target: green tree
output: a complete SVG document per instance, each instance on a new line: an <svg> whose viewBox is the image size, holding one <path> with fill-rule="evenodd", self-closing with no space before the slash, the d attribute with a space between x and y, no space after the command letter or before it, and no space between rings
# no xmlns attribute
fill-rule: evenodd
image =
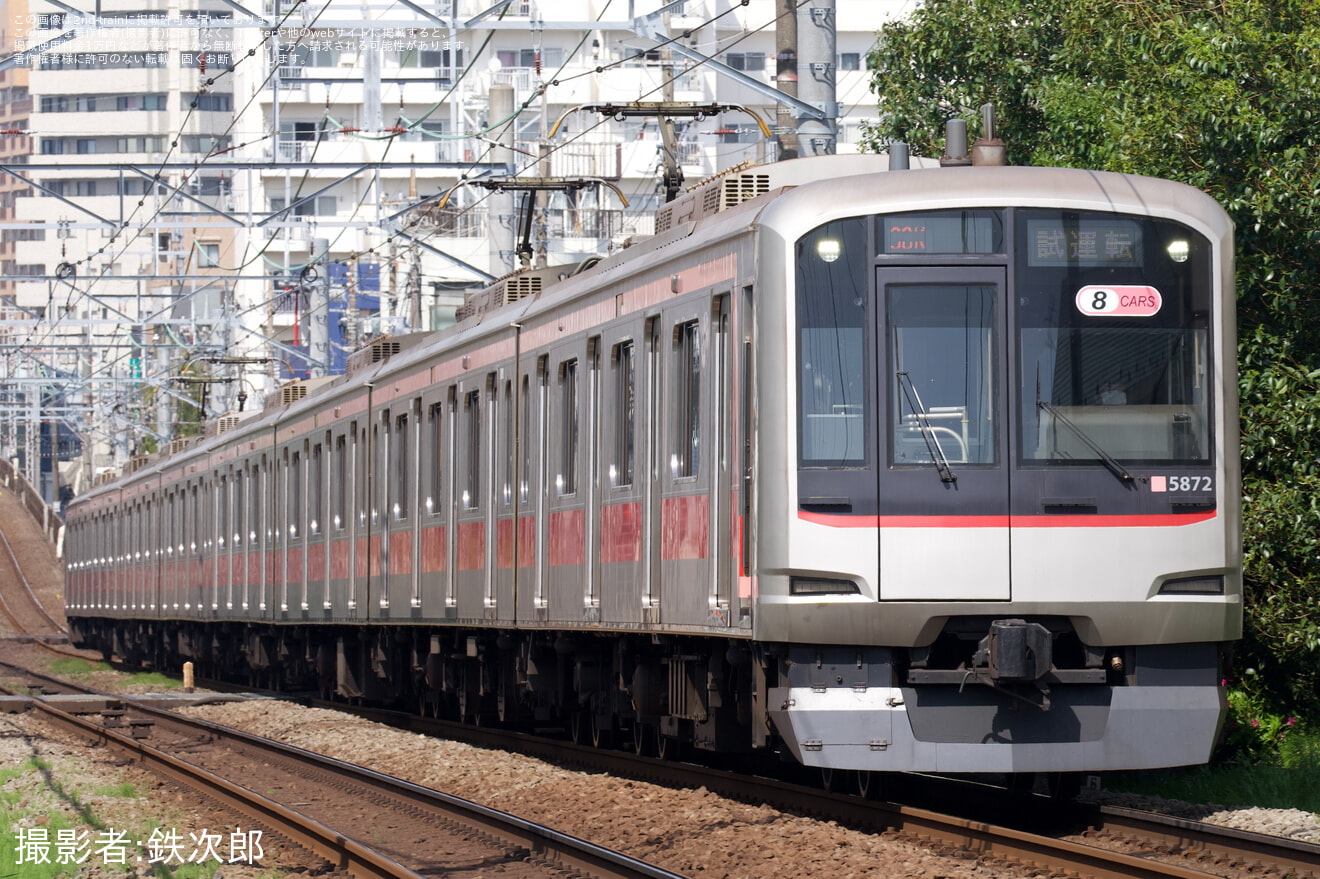
<svg viewBox="0 0 1320 879"><path fill-rule="evenodd" d="M1199 187L1218 199L1236 222L1247 630L1237 664L1249 684L1274 701L1320 717L1320 618L1316 614L1320 580L1320 120L1320 0L1207 0L1126 0L1110 5L1071 0L929 0L909 18L885 24L870 60L880 119L865 136L873 150L895 140L907 141L915 154L940 155L945 119L964 115L975 132L979 104L996 103L1011 163L1094 168L1174 179Z"/></svg>

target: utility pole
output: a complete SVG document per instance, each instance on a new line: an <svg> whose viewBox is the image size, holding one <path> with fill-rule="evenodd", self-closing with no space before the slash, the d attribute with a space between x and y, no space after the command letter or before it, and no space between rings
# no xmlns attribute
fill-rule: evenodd
<svg viewBox="0 0 1320 879"><path fill-rule="evenodd" d="M313 271L308 291L309 298L308 317L309 372L311 378L323 377L329 373L329 294L330 277L328 264L329 240L325 238L317 238L312 241L312 259L320 259L319 263L311 263L309 267L319 267L319 273Z"/></svg>
<svg viewBox="0 0 1320 879"><path fill-rule="evenodd" d="M491 265L494 274L503 275L514 268L515 230L514 196L511 192L497 190L489 196L488 231ZM505 176L512 177L516 172L513 162L513 149L516 133L516 121L513 117L515 99L513 85L500 83L491 85L489 99L488 126L504 124L497 132L498 146L494 147L493 160L506 165Z"/></svg>
<svg viewBox="0 0 1320 879"><path fill-rule="evenodd" d="M797 22L797 0L776 0L776 88L786 96L796 98L798 91ZM798 157L797 142L797 127L792 108L786 104L779 104L776 113L776 123L779 161Z"/></svg>
<svg viewBox="0 0 1320 879"><path fill-rule="evenodd" d="M811 0L799 10L798 32L799 56L798 99L825 112L824 121L801 116L798 121L798 151L803 156L828 155L836 153L837 143L836 121L838 114L836 87L836 25L835 0Z"/></svg>

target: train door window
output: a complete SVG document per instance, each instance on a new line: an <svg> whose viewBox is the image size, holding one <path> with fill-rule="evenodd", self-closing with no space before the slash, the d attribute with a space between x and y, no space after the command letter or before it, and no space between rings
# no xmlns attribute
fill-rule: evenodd
<svg viewBox="0 0 1320 879"><path fill-rule="evenodd" d="M347 500L349 492L349 479L347 445L347 436L340 434L334 441L333 483L331 487L333 508L332 529L337 532L345 529L347 522Z"/></svg>
<svg viewBox="0 0 1320 879"><path fill-rule="evenodd" d="M462 497L462 505L465 510L474 510L479 508L481 487L481 457L480 453L481 435L481 394L479 390L472 390L464 396L465 456L465 482Z"/></svg>
<svg viewBox="0 0 1320 879"><path fill-rule="evenodd" d="M289 451L284 449L278 463L276 508L273 532L273 542L277 548L284 543L289 523Z"/></svg>
<svg viewBox="0 0 1320 879"><path fill-rule="evenodd" d="M224 550L227 544L226 537L229 520L229 483L228 476L222 475L219 481L219 489L217 495L217 550Z"/></svg>
<svg viewBox="0 0 1320 879"><path fill-rule="evenodd" d="M186 536L190 554L194 555L198 554L198 534L200 526L199 516L200 512L200 496L199 486L195 484L191 488L191 495L186 526Z"/></svg>
<svg viewBox="0 0 1320 879"><path fill-rule="evenodd" d="M512 393L512 381L506 380L503 393L503 423L504 445L502 460L503 473L502 473L500 498L502 506L507 509L512 505L513 495L512 486L515 457L514 403Z"/></svg>
<svg viewBox="0 0 1320 879"><path fill-rule="evenodd" d="M309 533L314 536L320 533L320 526L323 516L322 510L323 498L323 477L322 443L317 443L312 448L309 479L308 522Z"/></svg>
<svg viewBox="0 0 1320 879"><path fill-rule="evenodd" d="M611 487L630 487L633 482L635 454L635 426L636 422L635 403L635 345L631 339L614 346L615 392L614 396L615 414L613 425L613 461L609 469Z"/></svg>
<svg viewBox="0 0 1320 879"><path fill-rule="evenodd" d="M442 419L443 405L438 402L431 404L428 410L428 447L427 454L423 456L428 464L428 495L426 499L427 515L439 515L441 509L443 465L443 424Z"/></svg>
<svg viewBox="0 0 1320 879"><path fill-rule="evenodd" d="M522 380L520 405L521 409L520 425L521 433L519 440L521 448L521 456L519 478L519 493L520 503L527 504L529 497L529 475L531 471L532 455L532 446L527 440L527 433L531 424L530 376L524 376Z"/></svg>
<svg viewBox="0 0 1320 879"><path fill-rule="evenodd" d="M701 370L700 324L696 320L677 325L675 336L675 388L676 398L674 450L669 458L672 478L688 478L697 476L699 467L699 450Z"/></svg>
<svg viewBox="0 0 1320 879"><path fill-rule="evenodd" d="M375 469L372 475L371 483L374 490L371 502L371 520L373 525L380 524L385 518L390 491L391 475L389 467L390 455L389 440L390 432L389 409L381 413L380 420L372 424L372 447L375 451Z"/></svg>
<svg viewBox="0 0 1320 879"><path fill-rule="evenodd" d="M936 450L951 462L969 465L992 465L997 458L995 388L991 366L995 361L995 288L989 285L889 284L887 324L891 335L888 374L893 408L890 418L890 463L895 466L931 464Z"/></svg>
<svg viewBox="0 0 1320 879"><path fill-rule="evenodd" d="M409 495L407 489L410 458L409 432L409 420L407 412L397 416L395 423L395 449L393 499L392 505L393 519L397 521L406 520L408 516Z"/></svg>
<svg viewBox="0 0 1320 879"><path fill-rule="evenodd" d="M234 481L233 518L231 530L232 538L232 547L237 552L243 549L244 518L248 509L247 498L252 492L250 481L245 476L242 466L237 466L234 471Z"/></svg>
<svg viewBox="0 0 1320 879"><path fill-rule="evenodd" d="M589 368L589 409L585 421L589 432L588 457L585 468L587 476L586 555L588 562L586 568L587 579L585 600L587 606L599 606L600 598L597 583L598 534L597 530L599 497L600 439L603 428L601 422L602 379L601 374L601 337L589 338L587 353Z"/></svg>
<svg viewBox="0 0 1320 879"><path fill-rule="evenodd" d="M258 463L254 461L249 464L248 477L248 485L247 544L251 547L258 546L260 533L260 503L261 493L260 472Z"/></svg>
<svg viewBox="0 0 1320 879"><path fill-rule="evenodd" d="M303 480L303 471L304 461L302 453L295 451L292 455L289 472L289 498L288 502L289 534L290 541L295 540L302 534Z"/></svg>
<svg viewBox="0 0 1320 879"><path fill-rule="evenodd" d="M176 535L175 510L175 494L172 492L167 495L166 500L167 521L165 532L166 539L165 556L167 559L173 557L175 553Z"/></svg>
<svg viewBox="0 0 1320 879"><path fill-rule="evenodd" d="M559 496L575 494L577 490L577 454L579 426L578 421L578 362L575 358L561 364L559 376L561 421L560 430L560 465L556 480L556 491Z"/></svg>

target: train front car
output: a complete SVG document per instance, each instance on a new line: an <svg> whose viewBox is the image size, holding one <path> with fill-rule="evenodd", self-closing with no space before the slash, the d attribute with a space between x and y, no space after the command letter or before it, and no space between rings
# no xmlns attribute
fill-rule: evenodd
<svg viewBox="0 0 1320 879"><path fill-rule="evenodd" d="M1231 226L1224 212L1200 191L1162 180L1060 169L976 168L893 172L803 186L779 199L762 215L760 545L756 639L785 646L767 685L767 709L778 733L803 764L839 769L965 772L1067 772L1183 765L1207 761L1226 708L1220 681L1224 649L1241 632L1240 507ZM785 308L766 308L770 281L783 284Z"/></svg>

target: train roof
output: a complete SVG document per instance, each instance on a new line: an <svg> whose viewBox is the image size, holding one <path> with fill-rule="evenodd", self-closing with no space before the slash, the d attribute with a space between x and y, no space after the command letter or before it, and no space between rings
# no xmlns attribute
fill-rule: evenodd
<svg viewBox="0 0 1320 879"><path fill-rule="evenodd" d="M210 454L232 441L301 417L311 411L363 393L366 384L434 356L438 348L456 347L489 331L491 325L508 326L540 315L599 289L600 285L642 274L670 260L673 246L687 243L685 254L767 226L789 240L832 220L876 211L877 196L883 195L886 212L1027 205L1172 216L1216 238L1232 234L1229 216L1206 194L1190 186L1156 178L1078 169L1023 167L974 167L941 169L934 160L914 159L912 170L889 171L887 155L860 154L796 159L763 166L740 165L697 184L657 213L656 234L607 255L575 264L514 271L473 295L460 323L448 329L373 340L351 356L345 375L285 383L260 412L228 413L208 424L203 438L175 440L163 454L136 456L118 478L104 480L72 503L97 496L113 482L113 490L190 465L195 473L209 466ZM689 241L700 231L699 244Z"/></svg>

